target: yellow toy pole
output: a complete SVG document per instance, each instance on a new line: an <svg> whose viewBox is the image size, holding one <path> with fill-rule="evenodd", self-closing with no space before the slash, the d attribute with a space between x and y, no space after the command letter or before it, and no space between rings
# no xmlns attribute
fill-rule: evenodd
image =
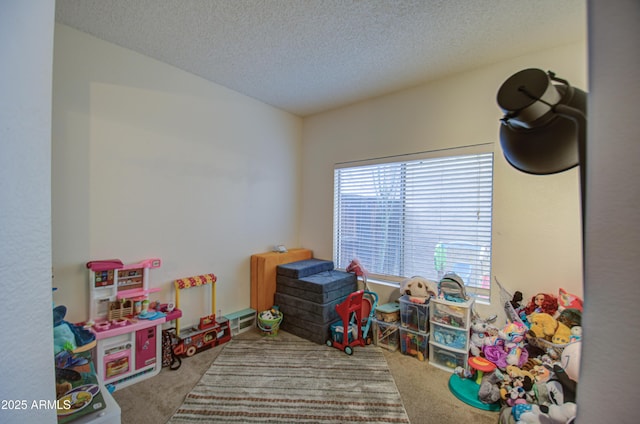
<svg viewBox="0 0 640 424"><path fill-rule="evenodd" d="M176 291L175 298L175 307L180 310L180 290L178 282L179 281L175 281L174 283ZM176 334L178 338L180 334L180 318L176 318Z"/></svg>

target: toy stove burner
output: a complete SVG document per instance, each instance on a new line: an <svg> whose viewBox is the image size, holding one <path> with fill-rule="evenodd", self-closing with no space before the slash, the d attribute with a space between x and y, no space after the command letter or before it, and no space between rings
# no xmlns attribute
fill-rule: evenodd
<svg viewBox="0 0 640 424"><path fill-rule="evenodd" d="M94 327L95 331L105 331L117 328L126 326L132 323L127 319L114 319L114 320L102 322L95 324Z"/></svg>

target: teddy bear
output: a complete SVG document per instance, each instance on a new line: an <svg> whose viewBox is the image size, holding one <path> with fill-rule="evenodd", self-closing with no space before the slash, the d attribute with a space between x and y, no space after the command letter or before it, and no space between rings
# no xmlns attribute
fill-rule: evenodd
<svg viewBox="0 0 640 424"><path fill-rule="evenodd" d="M413 276L402 281L400 285L400 294L410 296L410 301L418 303L425 303L424 300L432 297L436 297L438 289L437 288L437 283L420 276Z"/></svg>

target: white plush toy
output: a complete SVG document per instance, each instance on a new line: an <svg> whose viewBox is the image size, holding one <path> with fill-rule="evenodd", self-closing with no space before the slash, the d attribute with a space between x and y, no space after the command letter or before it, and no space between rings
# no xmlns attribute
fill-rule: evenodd
<svg viewBox="0 0 640 424"><path fill-rule="evenodd" d="M578 381L579 377L580 369L581 341L577 341L569 344L564 348L562 352L560 361L567 375L570 379L574 381Z"/></svg>
<svg viewBox="0 0 640 424"><path fill-rule="evenodd" d="M413 276L402 281L400 285L400 294L409 296L412 298L417 298L424 299L437 296L437 283L426 279L426 278L418 276Z"/></svg>
<svg viewBox="0 0 640 424"><path fill-rule="evenodd" d="M576 416L577 407L575 403L567 402L561 405L538 406L537 404L529 405L524 405L529 411L524 411L519 414L514 413L514 417L516 417L516 423L521 424L563 424L572 423ZM515 412L518 408L514 407Z"/></svg>
<svg viewBox="0 0 640 424"><path fill-rule="evenodd" d="M469 349L473 356L480 356L484 346L495 345L499 333L499 329L492 324L496 321L498 315L494 315L486 319L482 319L478 315L474 314L471 324L471 333Z"/></svg>

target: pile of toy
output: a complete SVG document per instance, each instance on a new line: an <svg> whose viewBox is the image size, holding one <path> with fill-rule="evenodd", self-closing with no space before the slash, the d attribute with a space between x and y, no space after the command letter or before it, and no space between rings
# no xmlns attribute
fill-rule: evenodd
<svg viewBox="0 0 640 424"><path fill-rule="evenodd" d="M479 400L486 404L501 403L500 424L529 423L571 423L575 419L576 411L575 397L579 370L582 330L581 332L582 300L562 289L557 294L537 293L523 306L523 293L517 292L505 300L505 290L500 285L505 308L509 321L502 327L494 325L496 316L484 319L475 314L471 326L470 355L488 360L493 366L482 375L478 395ZM455 372L461 377L472 378L470 372L458 367Z"/></svg>
<svg viewBox="0 0 640 424"><path fill-rule="evenodd" d="M261 311L258 315L257 327L261 330L261 335L272 336L276 336L283 318L283 314L282 313L277 306L274 305L272 308L264 311Z"/></svg>

